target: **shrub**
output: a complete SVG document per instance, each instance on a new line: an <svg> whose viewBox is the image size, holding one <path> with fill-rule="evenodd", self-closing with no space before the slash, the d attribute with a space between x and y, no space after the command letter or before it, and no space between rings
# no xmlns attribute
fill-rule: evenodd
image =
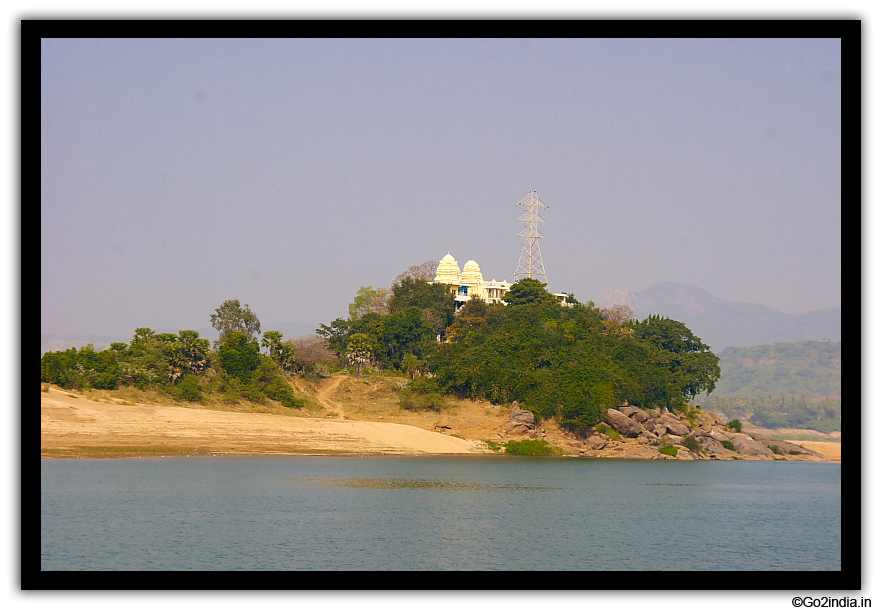
<svg viewBox="0 0 882 610"><path fill-rule="evenodd" d="M506 453L514 455L536 456L547 455L552 455L558 452L556 448L550 445L545 439L541 440L533 440L511 441L505 444Z"/></svg>
<svg viewBox="0 0 882 610"><path fill-rule="evenodd" d="M737 450L733 442L729 440L722 440L721 443L724 448L731 451L737 451Z"/></svg>
<svg viewBox="0 0 882 610"><path fill-rule="evenodd" d="M681 445L685 448L694 453L698 453L701 448L699 442L696 437L690 436L684 436L681 441Z"/></svg>
<svg viewBox="0 0 882 610"><path fill-rule="evenodd" d="M783 455L784 453L782 449L777 445L772 445L769 447L774 454L779 455Z"/></svg>
<svg viewBox="0 0 882 610"><path fill-rule="evenodd" d="M203 394L199 387L197 376L192 375L188 375L179 383L180 397L185 400L193 402L200 401L203 399Z"/></svg>
<svg viewBox="0 0 882 610"><path fill-rule="evenodd" d="M487 447L493 451L498 451L503 448L501 447L503 446L498 443L490 440L484 440L483 442L485 443Z"/></svg>
<svg viewBox="0 0 882 610"><path fill-rule="evenodd" d="M678 448L672 445L668 445L658 450L663 454L674 457L676 457L678 453Z"/></svg>
<svg viewBox="0 0 882 610"><path fill-rule="evenodd" d="M739 433L743 430L743 423L737 419L733 419L728 422L727 427Z"/></svg>
<svg viewBox="0 0 882 610"><path fill-rule="evenodd" d="M433 378L416 378L409 383L406 387L399 392L399 400L402 407L411 410L421 410L428 409L439 411L445 404L445 399L440 390L437 380Z"/></svg>
<svg viewBox="0 0 882 610"><path fill-rule="evenodd" d="M616 430L604 424L598 424L595 428L597 432L607 435L610 439L615 440L621 440L621 434Z"/></svg>
<svg viewBox="0 0 882 610"><path fill-rule="evenodd" d="M803 453L797 450L790 450L788 453L791 455L800 455Z"/></svg>

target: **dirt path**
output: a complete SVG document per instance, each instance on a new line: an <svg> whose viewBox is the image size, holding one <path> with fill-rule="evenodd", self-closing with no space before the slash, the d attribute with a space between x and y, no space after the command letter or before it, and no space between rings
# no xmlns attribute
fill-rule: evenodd
<svg viewBox="0 0 882 610"><path fill-rule="evenodd" d="M482 453L480 443L447 436L412 426L394 423L331 420L256 413L240 413L194 408L140 404L128 405L96 401L54 388L41 393L41 453L42 457L180 455L230 454L453 454ZM327 397L336 386L332 384L326 392Z"/></svg>
<svg viewBox="0 0 882 610"><path fill-rule="evenodd" d="M346 377L339 375L332 379L330 383L324 387L320 387L316 392L315 397L318 402L326 409L337 413L336 419L344 419L344 415L342 407L339 403L330 399L330 396L335 393L337 389Z"/></svg>

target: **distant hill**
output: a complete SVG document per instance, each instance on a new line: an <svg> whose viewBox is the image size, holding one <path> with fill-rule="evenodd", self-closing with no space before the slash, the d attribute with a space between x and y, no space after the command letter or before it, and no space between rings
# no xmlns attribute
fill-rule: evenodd
<svg viewBox="0 0 882 610"><path fill-rule="evenodd" d="M640 320L651 314L657 314L683 322L718 354L726 347L742 347L811 340L841 341L841 308L822 309L802 314L787 314L759 304L730 301L713 295L708 291L691 285L668 282L656 283L640 293L623 288L613 288L605 292L598 305L605 308L618 303L628 304Z"/></svg>
<svg viewBox="0 0 882 610"><path fill-rule="evenodd" d="M841 395L841 342L802 341L793 343L784 343L746 348L730 347L716 354L720 357L721 377L712 396L719 397L735 395L751 396L778 395L783 394L796 396L801 395L818 400L825 398L839 399Z"/></svg>

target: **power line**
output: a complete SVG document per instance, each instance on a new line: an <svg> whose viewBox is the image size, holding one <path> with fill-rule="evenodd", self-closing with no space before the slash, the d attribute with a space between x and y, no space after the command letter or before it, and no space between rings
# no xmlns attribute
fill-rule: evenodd
<svg viewBox="0 0 882 610"><path fill-rule="evenodd" d="M525 206L529 209L518 219L526 222L525 229L517 235L525 238L522 248L517 268L514 277L515 281L526 278L532 278L539 279L540 275L544 283L548 283L538 239L546 237L536 228L537 223L543 223L547 222L539 215L539 209L550 207L538 198L535 190L531 190L527 197L517 204Z"/></svg>

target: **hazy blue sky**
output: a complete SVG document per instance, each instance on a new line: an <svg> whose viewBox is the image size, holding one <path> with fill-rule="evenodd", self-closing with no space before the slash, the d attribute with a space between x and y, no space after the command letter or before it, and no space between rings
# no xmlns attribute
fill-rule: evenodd
<svg viewBox="0 0 882 610"><path fill-rule="evenodd" d="M388 286L400 270L450 252L461 264L475 258L485 277L512 281L521 245L518 201L534 188L549 207L541 243L550 289L596 300L611 286L641 290L660 280L695 284L723 298L760 303L792 314L841 305L841 61L839 40L394 40L43 40L41 63L41 334L129 336L138 325L164 329L205 328L215 307L231 297L249 304L267 329L281 322L326 322L343 315L360 285Z"/></svg>

